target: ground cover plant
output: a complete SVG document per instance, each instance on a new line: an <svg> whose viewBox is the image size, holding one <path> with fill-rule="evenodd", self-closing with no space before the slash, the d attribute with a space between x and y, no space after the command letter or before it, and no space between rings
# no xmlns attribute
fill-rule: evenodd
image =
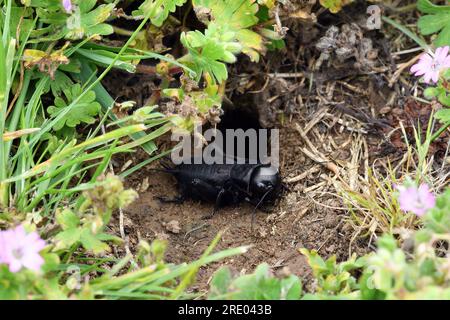
<svg viewBox="0 0 450 320"><path fill-rule="evenodd" d="M429 0L407 1L145 0L0 0L0 237L0 299L450 299L450 155L450 2ZM200 219L211 206L190 201L181 205L162 205L155 197L175 192L169 177L154 170L173 145L167 140L171 132L191 133L197 124L220 128L280 128L280 167L287 190L270 214L258 213L250 227L250 207L228 208L208 221Z"/></svg>

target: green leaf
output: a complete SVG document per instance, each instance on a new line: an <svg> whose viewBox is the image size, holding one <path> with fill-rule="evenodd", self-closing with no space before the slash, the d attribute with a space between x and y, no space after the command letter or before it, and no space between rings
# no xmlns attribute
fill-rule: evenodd
<svg viewBox="0 0 450 320"><path fill-rule="evenodd" d="M217 1L207 0L194 0L193 5L198 18L208 26L204 33L197 31L190 31L181 35L181 41L188 50L189 54L179 60L195 71L197 75L196 80L198 81L203 73L208 73L219 83L227 79L228 75L225 63L233 63L237 60L236 55L242 52L248 56L253 61L258 61L260 53L266 50L263 44L263 37L259 34L250 29L258 23L258 5L255 1L243 0L221 0Z"/></svg>
<svg viewBox="0 0 450 320"><path fill-rule="evenodd" d="M20 23L20 27L19 40L21 41L25 39L30 31L32 31L34 24L32 19L33 11L31 8L18 7L14 6L11 9L11 13L9 17L9 22L10 26L9 30L11 38L16 38L16 34ZM5 17L6 10L0 10L0 23L2 26L5 22L6 16Z"/></svg>
<svg viewBox="0 0 450 320"><path fill-rule="evenodd" d="M169 14L175 12L177 6L182 6L188 0L168 0L162 1L162 4L158 5L158 1L152 0L145 0L138 8L138 9L132 12L132 16L147 16L154 9L153 13L150 17L152 24L158 27L162 26L162 25L167 18Z"/></svg>
<svg viewBox="0 0 450 320"><path fill-rule="evenodd" d="M85 37L89 37L97 35L108 35L113 33L113 27L104 23L109 17L115 7L114 4L103 4L89 12L83 10L91 9L93 3L89 3L84 6L76 10L65 22L66 38L76 40Z"/></svg>
<svg viewBox="0 0 450 320"><path fill-rule="evenodd" d="M58 70L61 71L69 72L74 73L80 73L81 71L81 64L80 60L76 58L72 55L70 59L68 64L64 64L59 66Z"/></svg>
<svg viewBox="0 0 450 320"><path fill-rule="evenodd" d="M288 278L282 279L281 280L281 287L282 297L280 298L287 300L296 300L300 299L302 292L302 288L301 281L296 276L292 275L291 274Z"/></svg>
<svg viewBox="0 0 450 320"><path fill-rule="evenodd" d="M352 0L320 0L320 4L324 7L330 10L331 13L335 13L339 12L342 8L344 6L354 1Z"/></svg>
<svg viewBox="0 0 450 320"><path fill-rule="evenodd" d="M373 288L372 278L373 276L372 272L366 270L366 272L360 277L359 282L361 293L361 298L364 300L384 300L386 296L386 294L380 290Z"/></svg>
<svg viewBox="0 0 450 320"><path fill-rule="evenodd" d="M123 243L123 239L117 236L110 234L105 233L101 233L97 235L96 234L97 239L98 239L102 241L112 242L116 244L121 244Z"/></svg>
<svg viewBox="0 0 450 320"><path fill-rule="evenodd" d="M111 25L102 23L103 24L99 24L89 27L87 30L87 36L97 35L109 35L113 33L114 31L113 27Z"/></svg>
<svg viewBox="0 0 450 320"><path fill-rule="evenodd" d="M273 40L268 44L267 45L267 49L270 51L274 51L278 50L283 49L286 47L285 41L283 40Z"/></svg>
<svg viewBox="0 0 450 320"><path fill-rule="evenodd" d="M424 243L430 241L432 234L428 231L430 230L423 229L417 231L414 236L415 242L420 243Z"/></svg>
<svg viewBox="0 0 450 320"><path fill-rule="evenodd" d="M334 268L335 256L333 260L333 257L325 261L323 259L317 252L316 250L312 250L310 251L304 248L303 248L299 251L304 255L305 255L308 261L308 263L312 269L315 276L318 277L324 274L332 273Z"/></svg>
<svg viewBox="0 0 450 320"><path fill-rule="evenodd" d="M81 21L82 27L86 27L88 29L94 27L99 24L102 23L108 19L111 13L114 8L114 4L110 4L106 5L101 5L96 8L92 11L81 16Z"/></svg>
<svg viewBox="0 0 450 320"><path fill-rule="evenodd" d="M230 41L237 40L243 48L239 50L250 57L252 61L259 61L259 52L264 50L263 40L261 35L249 29L258 23L258 6L255 1L241 0L194 0L193 4L197 12L205 12L210 11L211 15L211 21L217 25L222 27L222 30L211 30L215 32L221 31L223 35L228 35L229 39L221 39L224 41ZM208 29L210 29L211 23L203 21L208 24Z"/></svg>
<svg viewBox="0 0 450 320"><path fill-rule="evenodd" d="M248 56L249 56L252 61L257 62L259 61L259 52L263 51L264 49L262 36L253 31L246 29L242 29L237 32L236 37L237 39L243 46L242 52Z"/></svg>
<svg viewBox="0 0 450 320"><path fill-rule="evenodd" d="M434 14L438 14L444 12L450 12L450 6L439 6L432 3L431 1L427 0L418 0L417 3L417 9L423 13Z"/></svg>
<svg viewBox="0 0 450 320"><path fill-rule="evenodd" d="M34 7L40 7L44 8L48 10L55 10L62 9L61 1L55 0L26 0L29 2L29 6Z"/></svg>
<svg viewBox="0 0 450 320"><path fill-rule="evenodd" d="M448 81L449 79L450 81L450 68L448 68L444 70L442 74L443 78Z"/></svg>
<svg viewBox="0 0 450 320"><path fill-rule="evenodd" d="M54 253L44 253L42 254L41 254L44 260L44 263L42 267L42 271L45 273L57 270L58 267L60 263L60 260L58 255Z"/></svg>
<svg viewBox="0 0 450 320"><path fill-rule="evenodd" d="M210 11L212 17L211 20L216 22L219 24L224 25L228 24L231 29L237 30L250 27L254 25L259 21L256 15L258 11L258 6L255 1L243 0L193 0L192 2L197 11L202 11L206 12Z"/></svg>
<svg viewBox="0 0 450 320"><path fill-rule="evenodd" d="M437 273L436 266L433 259L429 258L427 258L419 265L419 269L422 276L433 276L433 275L436 271Z"/></svg>
<svg viewBox="0 0 450 320"><path fill-rule="evenodd" d="M232 281L232 276L230 271L228 267L224 266L215 272L213 277L211 281L208 299L215 299L216 297L219 299L228 292L229 287Z"/></svg>
<svg viewBox="0 0 450 320"><path fill-rule="evenodd" d="M426 227L431 231L438 234L446 234L450 233L450 188L447 188L444 193L439 196L436 201L436 206L426 214L424 218Z"/></svg>
<svg viewBox="0 0 450 320"><path fill-rule="evenodd" d="M379 248L385 249L391 252L393 252L398 248L397 243L395 239L392 235L386 234L385 234L378 239L377 244Z"/></svg>
<svg viewBox="0 0 450 320"><path fill-rule="evenodd" d="M79 225L80 221L79 217L72 211L70 209L66 209L62 211L58 211L56 214L56 220L61 227L65 230L76 227Z"/></svg>
<svg viewBox="0 0 450 320"><path fill-rule="evenodd" d="M276 278L271 275L269 264L263 263L257 267L253 274L243 275L233 280L230 272L228 268L224 267L218 270L214 275L211 284L209 299L220 299L259 300L300 299L302 288L300 280L294 275L281 279Z"/></svg>
<svg viewBox="0 0 450 320"><path fill-rule="evenodd" d="M97 0L81 0L83 1L79 1L79 6L80 10L82 13L86 13L90 11L95 7Z"/></svg>
<svg viewBox="0 0 450 320"><path fill-rule="evenodd" d="M80 238L81 243L86 250L91 251L95 254L103 253L104 252L109 250L109 246L105 243L100 240L93 234L91 232L88 228L86 228L82 230Z"/></svg>
<svg viewBox="0 0 450 320"><path fill-rule="evenodd" d="M82 228L71 228L57 234L54 238L54 239L56 243L55 250L58 250L65 249L69 248L80 240Z"/></svg>
<svg viewBox="0 0 450 320"><path fill-rule="evenodd" d="M446 92L445 90L442 90L438 96L438 98L439 102L443 104L444 106L449 107L450 107L450 92ZM447 122L448 121L442 120L445 122Z"/></svg>
<svg viewBox="0 0 450 320"><path fill-rule="evenodd" d="M66 75L67 74L58 70L57 70L54 75L54 79L52 81L48 81L45 88L44 89L44 93L48 93L50 89L54 97L61 95L64 89L69 88L73 85L73 81ZM44 77L48 75L42 74L40 76Z"/></svg>
<svg viewBox="0 0 450 320"><path fill-rule="evenodd" d="M450 5L445 5L439 6L434 4L428 0L419 0L417 4L418 9L422 12L428 14L421 17L418 21L418 28L422 34L427 35L438 33L438 35L434 41L435 46L439 47L444 46L450 45Z"/></svg>
<svg viewBox="0 0 450 320"><path fill-rule="evenodd" d="M92 61L96 64L104 67L110 65L114 60L117 54L107 50L103 50L87 49L79 48L76 52L77 55L80 55ZM117 68L122 69L133 74L136 70L136 66L129 62L120 59L114 62L114 67Z"/></svg>
<svg viewBox="0 0 450 320"><path fill-rule="evenodd" d="M441 89L436 87L429 87L425 89L423 93L426 99L431 99L435 97L440 93Z"/></svg>
<svg viewBox="0 0 450 320"><path fill-rule="evenodd" d="M44 41L55 41L63 38L75 40L98 35L102 36L113 33L113 28L109 24L105 23L110 16L115 7L115 3L103 4L96 7L97 1L95 0L72 1L74 4L72 14L67 14L64 10L61 1L55 0L46 1L32 0L31 5L36 8L36 12L40 22L45 24L43 27L32 31L32 43L38 43Z"/></svg>
<svg viewBox="0 0 450 320"><path fill-rule="evenodd" d="M228 75L226 65L222 61L230 61L223 44L210 37L203 35L200 31L191 32L181 34L181 42L189 51L190 55L187 56L180 60L189 67L194 70L197 76L196 81L200 80L202 73L207 72L216 79L219 83L227 79Z"/></svg>
<svg viewBox="0 0 450 320"><path fill-rule="evenodd" d="M99 114L101 107L99 103L95 101L96 99L95 91L89 91L73 108L71 112L67 114L63 117L54 125L53 129L57 131L62 129L65 125L72 128L82 123L93 124L96 120L95 116ZM65 89L63 92L66 97L67 101L66 101L60 97L55 97L54 106L50 106L47 110L52 118L56 117L61 111L69 106L82 92L81 84L76 84L71 88Z"/></svg>

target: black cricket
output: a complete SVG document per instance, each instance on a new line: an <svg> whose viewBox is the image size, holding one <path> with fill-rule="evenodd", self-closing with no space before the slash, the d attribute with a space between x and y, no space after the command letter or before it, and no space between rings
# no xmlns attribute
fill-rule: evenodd
<svg viewBox="0 0 450 320"><path fill-rule="evenodd" d="M181 203L188 198L201 201L214 203L214 210L204 218L211 218L218 210L221 207L229 205L236 205L243 202L248 202L255 206L252 217L252 227L253 225L253 217L257 209L263 204L275 201L279 197L284 186L278 169L268 164L257 163L253 164L246 163L242 164L207 164L203 163L199 164L192 163L173 166L166 164L162 164L165 169L164 171L173 175L176 179L178 183L179 195L173 199L158 198L163 202L170 202Z"/></svg>

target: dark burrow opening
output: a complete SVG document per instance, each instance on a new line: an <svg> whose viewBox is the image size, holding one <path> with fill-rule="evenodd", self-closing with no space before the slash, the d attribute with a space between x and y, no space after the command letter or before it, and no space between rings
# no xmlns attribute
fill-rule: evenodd
<svg viewBox="0 0 450 320"><path fill-rule="evenodd" d="M258 115L256 111L249 108L241 108L238 106L233 106L227 107L225 106L223 110L223 114L221 117L221 121L218 125L217 128L223 132L226 129L241 129L245 130L250 129L255 129L257 130L262 128L260 124L258 119Z"/></svg>
<svg viewBox="0 0 450 320"><path fill-rule="evenodd" d="M241 106L236 104L230 105L225 103L223 107L223 112L220 123L218 123L217 128L222 134L225 154L229 156L232 155L247 159L255 159L260 162L266 162L265 156L270 156L271 146L272 129L263 128L259 121L259 115L256 106L250 105ZM242 154L242 149L239 149L239 144L245 144L245 154ZM234 138L234 149L230 147L230 140Z"/></svg>

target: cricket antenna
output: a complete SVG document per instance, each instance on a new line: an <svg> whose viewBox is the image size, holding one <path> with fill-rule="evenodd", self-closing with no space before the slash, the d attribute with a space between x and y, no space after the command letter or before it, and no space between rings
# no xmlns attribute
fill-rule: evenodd
<svg viewBox="0 0 450 320"><path fill-rule="evenodd" d="M253 233L253 229L255 214L256 216L256 211L258 208L263 202L265 198L274 188L272 187L270 187L268 191L263 195L257 204L254 208L252 213L251 222L251 233Z"/></svg>

